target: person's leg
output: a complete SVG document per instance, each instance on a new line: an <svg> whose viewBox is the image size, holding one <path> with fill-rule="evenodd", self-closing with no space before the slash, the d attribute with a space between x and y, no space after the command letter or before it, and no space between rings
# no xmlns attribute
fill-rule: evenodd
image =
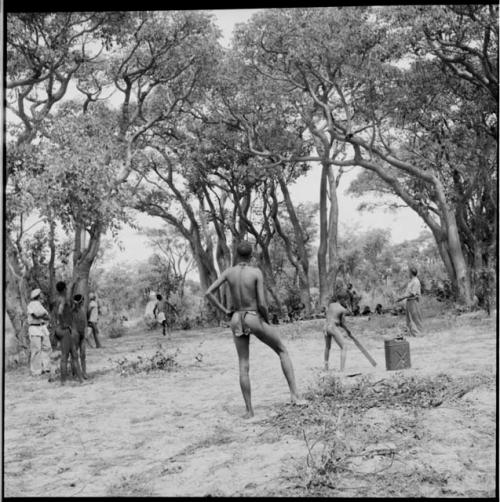
<svg viewBox="0 0 500 502"><path fill-rule="evenodd" d="M70 352L71 340L71 334L69 329L59 330L60 335L61 351L60 371L61 375L61 385L65 385L64 384L67 378L68 364L68 360ZM56 329L56 334L58 331Z"/></svg>
<svg viewBox="0 0 500 502"><path fill-rule="evenodd" d="M162 332L163 336L166 336L166 329L167 325L166 324L166 320L163 320L162 323Z"/></svg>
<svg viewBox="0 0 500 502"><path fill-rule="evenodd" d="M324 361L324 369L327 370L329 369L328 365L329 357L331 346L331 341L332 335L327 331L325 335L325 340Z"/></svg>
<svg viewBox="0 0 500 502"><path fill-rule="evenodd" d="M41 357L42 345L41 336L37 335L30 335L30 372L32 376L37 376L41 375L42 371Z"/></svg>
<svg viewBox="0 0 500 502"><path fill-rule="evenodd" d="M417 300L407 300L407 323L409 327L410 332L412 336L422 336L422 319L420 310L419 305Z"/></svg>
<svg viewBox="0 0 500 502"><path fill-rule="evenodd" d="M97 323L93 322L89 323L89 324L91 327L93 333L94 341L95 339L96 348L102 348L102 346L98 337L99 335L99 333Z"/></svg>
<svg viewBox="0 0 500 502"><path fill-rule="evenodd" d="M296 404L305 404L305 400L301 399L297 389L293 367L289 354L285 346L279 337L275 329L255 315L250 314L245 317L244 323L259 339L274 350L278 355L280 359L283 372L287 381L290 390L292 402Z"/></svg>
<svg viewBox="0 0 500 502"><path fill-rule="evenodd" d="M83 377L79 357L79 350L81 338L76 326L74 324L72 328L71 339L71 345L70 349L71 359L71 363L73 374L77 376L77 377L81 384L83 381Z"/></svg>
<svg viewBox="0 0 500 502"><path fill-rule="evenodd" d="M52 350L52 348L50 340L50 336L47 327L43 327L45 332L41 340L41 364L43 373L50 373L50 357Z"/></svg>
<svg viewBox="0 0 500 502"><path fill-rule="evenodd" d="M341 333L336 330L332 330L331 333L335 341L339 347L340 349L340 371L342 372L344 371L346 359L347 349L345 342Z"/></svg>
<svg viewBox="0 0 500 502"><path fill-rule="evenodd" d="M410 311L411 307L411 303L407 299L406 308L406 323L408 331L409 336L414 336L414 332L412 324L411 314Z"/></svg>
<svg viewBox="0 0 500 502"><path fill-rule="evenodd" d="M83 335L80 340L80 347L79 345L80 356L82 375L83 379L88 379L88 376L86 372L86 351L85 338Z"/></svg>
<svg viewBox="0 0 500 502"><path fill-rule="evenodd" d="M254 413L251 402L251 388L249 374L249 336L244 335L242 336L237 336L233 335L234 342L236 347L239 363L239 375L240 385L246 408L246 413L243 418L250 418L254 416Z"/></svg>

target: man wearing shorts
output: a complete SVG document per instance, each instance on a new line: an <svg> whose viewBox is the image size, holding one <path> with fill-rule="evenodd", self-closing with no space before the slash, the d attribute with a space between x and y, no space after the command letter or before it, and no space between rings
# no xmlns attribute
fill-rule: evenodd
<svg viewBox="0 0 500 502"><path fill-rule="evenodd" d="M245 418L253 417L254 413L251 401L251 392L249 374L249 335L253 334L277 353L280 359L283 372L287 381L290 391L292 403L301 405L306 403L299 396L296 386L292 363L287 350L277 333L268 323L268 315L264 293L263 275L260 269L249 265L252 255L252 245L244 240L237 247L237 264L225 270L217 280L207 289L205 296L220 310L230 316L230 323L239 361L240 385L246 408ZM223 306L212 293L220 287L224 282L228 283L234 308L230 310Z"/></svg>

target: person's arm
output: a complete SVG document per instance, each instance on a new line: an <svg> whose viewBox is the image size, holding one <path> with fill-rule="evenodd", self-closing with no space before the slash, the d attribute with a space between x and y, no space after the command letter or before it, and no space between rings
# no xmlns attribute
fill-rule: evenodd
<svg viewBox="0 0 500 502"><path fill-rule="evenodd" d="M167 301L166 302L174 312L176 314L178 314L178 311L175 306L171 303Z"/></svg>
<svg viewBox="0 0 500 502"><path fill-rule="evenodd" d="M228 315L232 312L225 307L224 307L212 293L214 291L218 289L226 280L226 275L224 271L219 278L211 284L205 293L205 295L211 302L215 306L221 311Z"/></svg>
<svg viewBox="0 0 500 502"><path fill-rule="evenodd" d="M269 323L267 306L264 291L264 287L262 271L258 270L257 275L256 281L256 285L257 305L258 311L264 320Z"/></svg>

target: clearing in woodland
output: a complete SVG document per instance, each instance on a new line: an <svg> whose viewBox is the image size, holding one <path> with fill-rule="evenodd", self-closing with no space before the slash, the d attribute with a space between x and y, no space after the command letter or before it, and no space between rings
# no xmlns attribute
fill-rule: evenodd
<svg viewBox="0 0 500 502"><path fill-rule="evenodd" d="M296 322L279 327L292 357L299 386L310 404L300 408L288 404L289 394L276 354L252 336L250 348L250 372L256 417L246 422L240 418L245 411L238 381L237 359L229 328L173 332L173 339L167 342L159 330L147 331L138 325L130 327L122 338L104 339L105 349L88 351L89 381L81 385L71 382L65 386L31 378L26 366L5 372L4 471L4 496L259 496L313 496L490 497L495 495L496 394L496 354L495 317L479 312L456 316L426 312L426 336L410 339L412 369L397 372L385 370L383 338L396 336L404 323L404 317L347 318L349 325L378 363L374 369L352 342L348 346L346 376L337 374L339 352L332 348L330 373L322 370L323 345L322 320Z"/></svg>

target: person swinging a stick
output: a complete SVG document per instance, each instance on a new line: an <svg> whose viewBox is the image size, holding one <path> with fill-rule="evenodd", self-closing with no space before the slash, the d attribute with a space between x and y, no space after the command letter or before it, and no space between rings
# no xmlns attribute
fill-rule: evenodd
<svg viewBox="0 0 500 502"><path fill-rule="evenodd" d="M240 385L246 407L246 413L243 418L250 418L254 416L254 412L251 402L251 392L249 374L249 335L253 334L260 340L273 349L280 358L282 369L290 390L292 404L301 405L307 404L299 395L296 385L292 363L287 350L274 328L269 325L267 308L264 293L263 275L259 268L250 266L249 262L252 256L252 245L244 240L237 247L237 264L225 270L217 280L207 289L205 296L220 310L230 317L230 324L239 360ZM229 310L220 303L213 293L226 281L229 285L234 309Z"/></svg>
<svg viewBox="0 0 500 502"><path fill-rule="evenodd" d="M340 348L340 371L343 372L345 367L347 348L342 331L343 329L374 367L377 364L367 351L345 325L345 314L351 313L347 306L347 297L339 295L333 295L330 300L326 313L325 332L324 368L324 370L329 370L329 357L332 337Z"/></svg>

